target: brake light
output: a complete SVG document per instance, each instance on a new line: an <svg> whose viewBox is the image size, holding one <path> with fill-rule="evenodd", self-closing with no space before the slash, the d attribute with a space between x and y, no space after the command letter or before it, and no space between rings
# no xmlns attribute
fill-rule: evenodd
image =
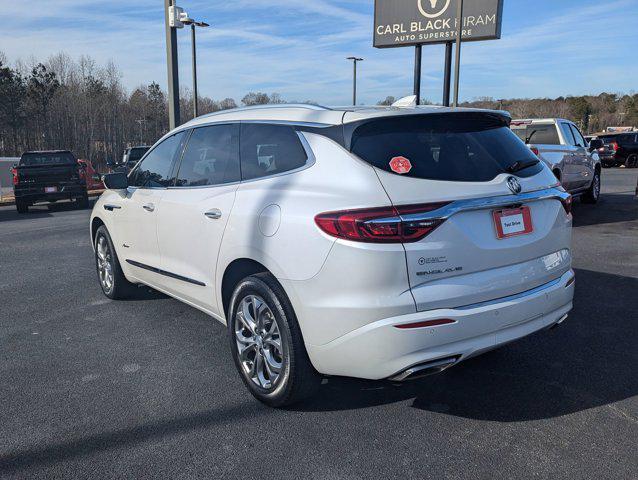
<svg viewBox="0 0 638 480"><path fill-rule="evenodd" d="M18 172L16 168L12 168L11 171L11 172L13 176L13 185L17 185L19 182L19 176Z"/></svg>
<svg viewBox="0 0 638 480"><path fill-rule="evenodd" d="M613 148L614 152L617 152L619 150L619 146L617 142L613 142L609 145Z"/></svg>
<svg viewBox="0 0 638 480"><path fill-rule="evenodd" d="M445 219L439 218L419 219L419 214L431 212L448 204L446 202L416 205L350 210L323 213L316 216L315 221L321 230L330 235L335 237L353 241L369 243L410 243L419 241L424 238L437 228Z"/></svg>
<svg viewBox="0 0 638 480"><path fill-rule="evenodd" d="M538 158L539 154L539 149L536 147L530 147L530 149Z"/></svg>

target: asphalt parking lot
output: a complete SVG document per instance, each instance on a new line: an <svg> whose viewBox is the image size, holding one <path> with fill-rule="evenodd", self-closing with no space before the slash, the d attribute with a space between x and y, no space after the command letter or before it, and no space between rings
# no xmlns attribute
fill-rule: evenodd
<svg viewBox="0 0 638 480"><path fill-rule="evenodd" d="M225 328L197 310L143 288L135 300L114 303L103 296L97 282L88 232L89 210L75 211L60 203L51 210L36 206L29 215L17 216L14 207L0 207L0 478L9 478L461 478L592 478L635 479L638 475L638 203L633 198L638 170L603 170L603 197L597 206L574 204L574 265L577 272L576 307L563 327L537 334L467 362L440 375L399 386L342 379L329 379L313 400L289 410L273 410L258 403L246 392L229 355Z"/></svg>

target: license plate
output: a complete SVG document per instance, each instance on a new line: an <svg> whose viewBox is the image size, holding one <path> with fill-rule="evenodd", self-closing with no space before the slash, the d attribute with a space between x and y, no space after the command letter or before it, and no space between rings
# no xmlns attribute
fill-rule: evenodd
<svg viewBox="0 0 638 480"><path fill-rule="evenodd" d="M493 212L493 216L498 240L515 236L528 234L533 232L531 212L529 207L524 206L519 208L503 210L498 210Z"/></svg>
<svg viewBox="0 0 638 480"><path fill-rule="evenodd" d="M58 191L57 187L53 186L55 187L45 187L45 193L56 193Z"/></svg>

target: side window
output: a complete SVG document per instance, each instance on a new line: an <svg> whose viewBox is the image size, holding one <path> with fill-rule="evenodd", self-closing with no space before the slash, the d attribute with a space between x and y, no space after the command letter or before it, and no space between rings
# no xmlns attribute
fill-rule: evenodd
<svg viewBox="0 0 638 480"><path fill-rule="evenodd" d="M239 148L239 124L233 125L223 125L204 127L194 129L186 147L177 177L176 187L191 187L217 185L240 181Z"/></svg>
<svg viewBox="0 0 638 480"><path fill-rule="evenodd" d="M241 124L241 165L242 179L247 180L259 178L285 172L299 168L305 165L308 158L305 150L294 128L283 125L253 124Z"/></svg>
<svg viewBox="0 0 638 480"><path fill-rule="evenodd" d="M585 147L586 146L586 142L583 137L578 128L573 125L570 125L572 132L574 136L576 145L581 147Z"/></svg>
<svg viewBox="0 0 638 480"><path fill-rule="evenodd" d="M560 125L563 135L563 136L565 140L568 145L575 146L576 142L574 136L570 127L568 123L561 122Z"/></svg>
<svg viewBox="0 0 638 480"><path fill-rule="evenodd" d="M151 151L130 175L129 184L136 187L147 188L168 187L174 183L174 179L171 175L175 161L178 158L182 151L186 137L186 132L182 131L164 140Z"/></svg>

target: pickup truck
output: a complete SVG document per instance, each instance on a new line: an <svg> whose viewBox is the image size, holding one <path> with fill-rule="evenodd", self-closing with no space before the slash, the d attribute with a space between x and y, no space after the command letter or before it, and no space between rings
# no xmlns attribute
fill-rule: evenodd
<svg viewBox="0 0 638 480"><path fill-rule="evenodd" d="M530 119L512 120L511 128L516 135L527 144L536 155L549 166L565 189L574 196L580 196L583 202L595 204L599 199L601 187L601 163L597 150L604 146L602 141L598 139L587 142L577 126L569 120L553 118L547 119Z"/></svg>
<svg viewBox="0 0 638 480"><path fill-rule="evenodd" d="M29 206L39 202L54 202L65 199L74 200L79 208L88 208L89 205L85 167L81 165L70 151L47 151L27 152L22 155L18 164L13 167L13 183L16 206L18 213L27 213Z"/></svg>

